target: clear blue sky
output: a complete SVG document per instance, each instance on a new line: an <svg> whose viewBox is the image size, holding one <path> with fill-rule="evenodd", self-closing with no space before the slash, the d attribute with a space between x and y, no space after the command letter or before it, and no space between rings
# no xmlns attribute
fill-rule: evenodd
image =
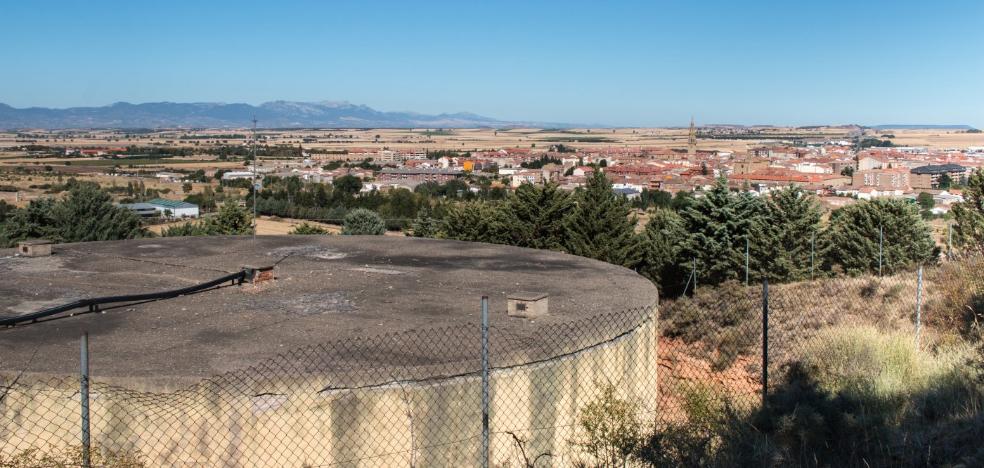
<svg viewBox="0 0 984 468"><path fill-rule="evenodd" d="M851 123L984 124L984 1L684 1L564 2L290 1L166 1L81 1L5 2L0 33L0 101L17 107L103 105L118 101L237 102L346 100L384 110L409 110L428 113L467 111L503 119L634 125L685 125L693 114L699 123L792 124Z"/></svg>

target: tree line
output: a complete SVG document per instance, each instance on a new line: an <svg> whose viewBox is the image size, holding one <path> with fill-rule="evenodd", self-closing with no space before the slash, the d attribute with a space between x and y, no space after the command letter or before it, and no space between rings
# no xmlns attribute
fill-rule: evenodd
<svg viewBox="0 0 984 468"><path fill-rule="evenodd" d="M649 218L641 231L631 201L615 193L605 175L597 171L580 190L568 192L551 183L544 186L524 185L511 193L484 188L476 192L460 181L422 184L413 192L403 189L363 193L358 179L337 178L334 185L303 183L298 178L270 179L256 196L259 213L311 219L336 220L350 218L353 232L379 232L380 221L389 229L406 228L415 236L495 243L565 252L632 268L661 286L662 294L680 294L693 283L710 284L744 280L747 259L749 281L797 281L820 276L846 274L891 273L936 260L940 254L917 204L898 199L864 200L832 211L825 221L817 197L797 187L787 187L764 196L731 190L723 177L700 196L660 196L660 206L646 214ZM135 214L114 204L110 195L93 183L72 181L65 196L35 199L23 208L0 204L0 247L10 247L25 239L42 238L63 242L125 239L149 235ZM984 253L984 170L969 176L963 202L952 207L955 246L964 251ZM214 216L166 230L164 235L251 234L253 217L247 208L228 200Z"/></svg>
<svg viewBox="0 0 984 468"><path fill-rule="evenodd" d="M258 214L307 220L337 222L343 220L350 211L357 209L366 209L379 213L390 230L405 229L421 213L443 213L445 205L453 201L505 199L508 190L501 187L491 187L487 181L479 181L475 191L463 180L451 180L444 183L428 182L417 185L413 191L401 188L389 190L385 192L373 191L363 192L363 181L349 174L335 178L331 184L305 182L296 176L286 177L269 176L263 179L262 189L256 194ZM251 203L252 193L247 197L247 203Z"/></svg>
<svg viewBox="0 0 984 468"><path fill-rule="evenodd" d="M410 228L413 235L549 249L589 257L631 268L660 285L664 294L678 294L699 279L700 284L719 284L730 280L745 281L747 255L749 281L794 281L839 274L891 273L936 260L941 254L916 204L900 199L865 200L833 211L825 222L817 196L793 185L760 197L745 191L732 191L723 177L701 196L664 197L640 233L636 231L637 220L630 201L614 193L605 175L596 172L582 189L569 193L552 184L542 186L524 185L503 200L485 200L452 204L440 213L421 213ZM958 237L964 247L980 246L984 237L984 218L980 200L984 177L979 173L972 178L977 189L968 190L970 199L954 211Z"/></svg>

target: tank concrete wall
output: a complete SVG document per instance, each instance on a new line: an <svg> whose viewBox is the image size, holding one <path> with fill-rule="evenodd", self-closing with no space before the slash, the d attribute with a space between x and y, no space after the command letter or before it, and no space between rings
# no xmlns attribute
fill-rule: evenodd
<svg viewBox="0 0 984 468"><path fill-rule="evenodd" d="M92 442L100 451L141 455L148 466L298 467L305 466L478 466L480 458L481 432L481 378L477 373L430 381L399 382L357 389L319 390L324 385L290 384L290 391L257 393L206 382L188 391L162 394L131 391L95 382L91 391ZM657 404L657 329L654 311L651 318L616 338L570 354L535 363L494 369L490 377L491 466L521 466L521 457L514 437L521 439L528 457L550 452L552 466L571 466L582 456L571 443L578 438L578 413L609 384L616 386L621 397L638 403L641 416L651 420ZM66 453L79 444L79 382L72 378L40 384L11 386L0 406L0 453L9 456L34 447L46 453Z"/></svg>

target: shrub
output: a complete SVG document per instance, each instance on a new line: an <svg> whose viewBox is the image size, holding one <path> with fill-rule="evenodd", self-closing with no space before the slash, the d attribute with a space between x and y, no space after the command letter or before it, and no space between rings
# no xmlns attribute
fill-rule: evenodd
<svg viewBox="0 0 984 468"><path fill-rule="evenodd" d="M344 217L342 235L382 235L386 232L386 228L385 224L378 214L368 209L359 208L351 211Z"/></svg>
<svg viewBox="0 0 984 468"><path fill-rule="evenodd" d="M836 327L823 332L804 346L801 361L813 373L821 388L864 404L870 409L875 408L897 423L906 411L928 404L937 405L945 402L920 401L920 395L937 394L941 388L971 380L973 370L963 365L973 356L969 346L958 344L942 347L932 352L916 350L913 334L900 332L884 333L870 327Z"/></svg>
<svg viewBox="0 0 984 468"><path fill-rule="evenodd" d="M747 415L735 411L728 396L697 384L679 392L687 419L659 425L640 443L635 458L652 466L833 466L863 467L874 466L982 466L984 449L979 448L979 439L984 436L984 386L981 360L969 343L958 340L932 343L917 351L911 332L884 332L872 327L837 326L825 330L797 347L798 359L786 367L781 382L772 389L764 406Z"/></svg>
<svg viewBox="0 0 984 468"><path fill-rule="evenodd" d="M928 269L926 279L926 311L925 315L927 324L944 333L959 335L978 341L984 341L984 278L980 273L984 268L984 259L974 256L959 262L947 262L937 269Z"/></svg>
<svg viewBox="0 0 984 468"><path fill-rule="evenodd" d="M974 357L969 345L959 343L927 351L916 351L911 333L884 333L870 327L838 327L823 332L803 347L800 360L790 366L783 383L770 396L767 404L754 418L754 427L768 438L771 464L814 466L819 461L828 466L918 466L951 464L978 455L975 445L962 443L953 435L956 427L962 434L984 434L984 421L978 413L984 401L980 380L980 370L969 364ZM737 443L729 449L748 453L752 443Z"/></svg>
<svg viewBox="0 0 984 468"><path fill-rule="evenodd" d="M424 237L435 238L440 235L442 226L441 220L435 218L427 215L422 212L413 222L410 227L410 234L414 237Z"/></svg>
<svg viewBox="0 0 984 468"><path fill-rule="evenodd" d="M197 222L190 222L168 228L163 231L162 236L166 237L183 236L235 235L245 235L253 233L253 218L250 212L245 208L232 201L227 201L215 216L204 218Z"/></svg>
<svg viewBox="0 0 984 468"><path fill-rule="evenodd" d="M18 241L34 238L44 238L58 242L79 242L126 239L148 236L136 215L124 208L115 206L110 195L92 183L74 183L68 195L62 199L44 198L31 201L27 207L10 211L3 225L0 225L0 247L14 246Z"/></svg>
<svg viewBox="0 0 984 468"><path fill-rule="evenodd" d="M327 235L328 231L318 226L303 222L292 229L288 234L295 235Z"/></svg>
<svg viewBox="0 0 984 468"><path fill-rule="evenodd" d="M713 360L714 370L721 370L730 366L739 355L750 353L759 342L759 337L756 332L760 319L761 296L757 289L745 287L734 281L728 281L718 288L702 288L692 297L684 297L665 304L661 307L662 322L665 336L683 339L687 343L700 343L709 358Z"/></svg>
<svg viewBox="0 0 984 468"><path fill-rule="evenodd" d="M681 421L676 421L657 426L646 438L637 453L638 458L651 466L710 466L721 460L723 453L718 450L722 444L723 438L730 434L738 434L744 432L738 429L741 419L728 400L728 396L717 391L708 385L696 384L681 389L682 408L687 419Z"/></svg>
<svg viewBox="0 0 984 468"><path fill-rule="evenodd" d="M579 414L578 426L582 434L581 438L571 442L581 448L602 466L624 466L635 454L643 439L643 427L638 418L638 404L619 397L614 385L608 384L602 388L598 397L586 405Z"/></svg>

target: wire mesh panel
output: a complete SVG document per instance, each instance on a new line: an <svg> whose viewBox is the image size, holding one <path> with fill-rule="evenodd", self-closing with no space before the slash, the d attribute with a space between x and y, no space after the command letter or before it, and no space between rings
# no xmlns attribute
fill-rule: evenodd
<svg viewBox="0 0 984 468"><path fill-rule="evenodd" d="M481 330L478 323L345 340L294 350L247 368L214 377L175 391L141 391L142 383L92 377L89 399L92 463L111 466L479 466L482 462ZM492 367L490 371L491 457L494 466L509 466L523 460L522 450L535 455L551 453L551 465L574 463L579 412L611 386L639 406L638 418L651 417L657 394L654 309L646 308L567 322L554 317L555 324L537 325L537 335L515 333L514 328L493 325L489 336ZM80 464L80 380L68 378L3 383L1 462L13 466L42 466L53 459L66 466ZM521 321L526 319L503 317L499 320Z"/></svg>
<svg viewBox="0 0 984 468"><path fill-rule="evenodd" d="M735 404L744 409L753 408L760 399L761 387L762 297L760 285L748 287L735 282L729 282L718 288L701 288L691 297L684 297L664 302L660 309L659 359L661 372L660 412L661 422L677 423L686 421L688 401L697 398L708 398L723 403Z"/></svg>
<svg viewBox="0 0 984 468"><path fill-rule="evenodd" d="M482 328L476 323L353 338L296 349L251 366L176 389L151 388L144 382L92 375L89 396L92 466L157 466L482 466L485 462L483 412L488 411L488 467L561 466L712 465L710 454L726 452L734 436L721 432L722 414L742 423L739 430L754 437L782 422L762 407L764 371L768 370L769 393L783 393L783 398L811 398L810 394L790 392L787 384L798 365L843 363L847 366L872 365L864 341L845 339L860 333L884 333L910 347L940 344L943 329L959 332L980 318L984 263L977 257L924 268L921 278L915 270L881 276L837 277L768 286L768 329L763 320L765 297L763 287L732 282L664 302L657 308L642 308L572 320L556 316L524 318L495 314L488 331L489 397L483 401ZM83 460L80 379L72 376L55 377L31 370L30 362L18 373L0 375L0 466L80 466ZM767 449L729 463L779 465L784 462ZM37 359L79 359L67 352ZM881 368L847 370L877 374ZM876 445L886 441L875 438L864 442Z"/></svg>
<svg viewBox="0 0 984 468"><path fill-rule="evenodd" d="M652 420L657 409L658 383L657 379L655 310L645 308L598 316L581 321L547 326L536 340L523 340L497 329L491 330L493 350L508 349L512 352L492 352L491 423L490 466L572 466L579 463L593 464L599 460L598 448L592 446L594 425L617 424L640 426ZM592 421L590 411L618 400L627 410L615 421Z"/></svg>
<svg viewBox="0 0 984 468"><path fill-rule="evenodd" d="M55 378L30 381L19 375L0 383L0 396L2 400L0 407L0 440L3 444L0 461L13 465L18 460L28 461L53 454L50 459L61 459L68 463L81 463L80 448L80 407L78 379Z"/></svg>
<svg viewBox="0 0 984 468"><path fill-rule="evenodd" d="M845 277L822 279L809 282L773 286L770 292L770 350L769 363L771 376L770 386L783 381L783 372L790 363L806 359L823 359L823 354L829 351L823 343L823 336L840 333L845 330L862 330L870 328L885 331L906 330L914 339L917 292L917 272L903 272L891 276Z"/></svg>
<svg viewBox="0 0 984 468"><path fill-rule="evenodd" d="M734 282L699 290L691 296L664 301L660 308L659 361L659 419L653 439L656 446L644 462L657 464L794 466L814 463L826 456L852 465L873 457L917 463L929 454L928 448L905 450L899 443L912 436L906 424L896 426L893 419L922 406L929 407L919 417L932 419L937 412L954 411L963 417L980 402L972 376L979 374L980 358L973 349L984 318L984 264L978 256L890 274L827 277L801 282L769 285L767 302L762 284L747 286ZM925 380L930 372L942 372L940 379L952 379L952 384L940 384L936 392L951 392L945 397L912 393L921 386L905 380ZM961 395L952 409L940 409L954 395ZM919 444L941 445L921 432Z"/></svg>

